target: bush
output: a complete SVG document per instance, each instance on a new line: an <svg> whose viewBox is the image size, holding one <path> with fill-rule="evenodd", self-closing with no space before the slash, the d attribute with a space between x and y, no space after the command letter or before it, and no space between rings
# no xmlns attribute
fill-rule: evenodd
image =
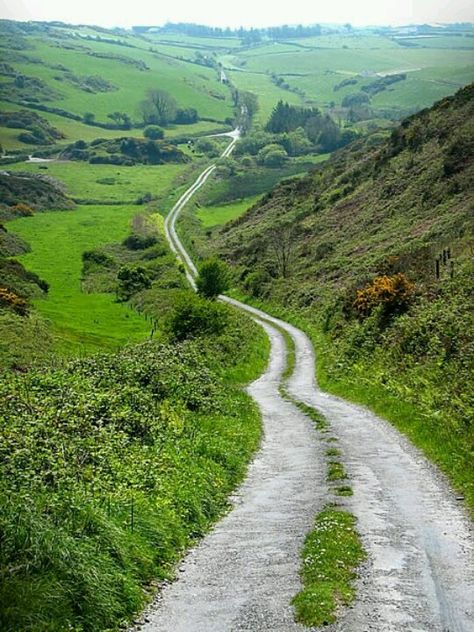
<svg viewBox="0 0 474 632"><path fill-rule="evenodd" d="M13 205L12 210L15 215L19 215L25 217L33 216L34 212L32 208L26 204L22 203L18 203L18 204Z"/></svg>
<svg viewBox="0 0 474 632"><path fill-rule="evenodd" d="M409 305L415 293L415 285L409 281L403 273L399 273L392 276L383 275L376 277L369 285L357 291L353 306L359 315L364 318L371 314L375 308L380 308L385 317L389 317L393 315L402 313Z"/></svg>
<svg viewBox="0 0 474 632"><path fill-rule="evenodd" d="M127 249L136 251L137 250L144 250L156 244L158 240L155 235L142 235L132 234L123 239L122 243Z"/></svg>
<svg viewBox="0 0 474 632"><path fill-rule="evenodd" d="M0 288L0 308L5 308L10 309L14 312L21 316L27 315L28 309L27 301L6 288Z"/></svg>
<svg viewBox="0 0 474 632"><path fill-rule="evenodd" d="M144 137L151 140L159 140L163 139L165 134L163 129L156 125L149 125L144 129L143 134Z"/></svg>
<svg viewBox="0 0 474 632"><path fill-rule="evenodd" d="M167 319L164 326L165 330L172 340L181 341L203 335L221 334L226 327L228 320L228 308L220 303L212 302L188 292L179 299L178 299L171 314Z"/></svg>
<svg viewBox="0 0 474 632"><path fill-rule="evenodd" d="M203 153L210 157L216 157L220 155L220 150L218 144L214 141L210 139L201 139L196 142L195 146L197 153Z"/></svg>
<svg viewBox="0 0 474 632"><path fill-rule="evenodd" d="M197 290L200 295L210 299L213 299L223 292L228 289L230 281L230 273L227 265L223 262L215 258L205 261L201 266L197 280Z"/></svg>
<svg viewBox="0 0 474 632"><path fill-rule="evenodd" d="M183 108L178 108L176 116L174 122L177 124L191 124L196 123L199 119L197 110L194 108L189 108L181 109Z"/></svg>
<svg viewBox="0 0 474 632"><path fill-rule="evenodd" d="M280 166L284 164L288 158L287 152L278 144L272 143L262 148L258 153L257 158L257 162L266 166L272 167L276 166Z"/></svg>
<svg viewBox="0 0 474 632"><path fill-rule="evenodd" d="M266 284L271 281L271 277L269 273L265 270L256 270L252 272L246 277L244 285L245 289L253 296L257 298L265 298L268 294L268 288Z"/></svg>
<svg viewBox="0 0 474 632"><path fill-rule="evenodd" d="M127 300L134 294L151 286L151 281L145 268L141 266L134 267L125 265L121 267L117 275L118 283L118 296L120 300Z"/></svg>

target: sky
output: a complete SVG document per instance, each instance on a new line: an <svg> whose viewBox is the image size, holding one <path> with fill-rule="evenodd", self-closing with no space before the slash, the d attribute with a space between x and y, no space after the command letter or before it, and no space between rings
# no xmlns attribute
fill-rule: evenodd
<svg viewBox="0 0 474 632"><path fill-rule="evenodd" d="M74 24L93 24L107 27L141 25L161 25L168 21L177 22L188 22L225 27L260 27L284 24L349 23L356 26L367 25L394 25L424 23L474 22L474 0L292 0L288 2L277 0L240 0L236 1L198 0L133 0L36 0L0 0L0 18L47 21L58 20Z"/></svg>

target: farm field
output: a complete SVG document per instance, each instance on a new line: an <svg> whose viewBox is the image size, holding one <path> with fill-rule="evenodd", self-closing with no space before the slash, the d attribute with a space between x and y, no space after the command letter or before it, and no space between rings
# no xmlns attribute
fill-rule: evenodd
<svg viewBox="0 0 474 632"><path fill-rule="evenodd" d="M171 184L174 178L185 169L183 165L169 164L156 166L152 165L143 165L131 167L71 161L43 163L18 163L8 167L13 171L44 174L54 177L65 184L68 192L73 198L98 200L96 201L128 202L133 203L138 198L147 193L154 195L162 191Z"/></svg>
<svg viewBox="0 0 474 632"><path fill-rule="evenodd" d="M125 137L143 138L143 128L134 128L127 130L106 129L85 124L53 113L41 111L37 113L64 134L65 138L60 141L60 145L66 145L79 139L89 142L97 138L109 139ZM166 138L172 139L180 136L189 137L229 130L229 126L209 121L199 121L185 126L171 125L166 128ZM22 130L0 126L0 142L5 150L19 150L32 153L38 148L34 146L20 141L18 137ZM8 102L0 101L0 111L18 111L19 106Z"/></svg>
<svg viewBox="0 0 474 632"><path fill-rule="evenodd" d="M112 349L132 341L144 340L150 333L149 326L144 319L125 305L114 302L114 297L109 294L85 294L81 290L82 253L107 243L120 241L128 234L130 221L137 212L137 206L79 206L76 210L68 212L45 212L32 217L18 219L9 223L9 229L24 239L31 245L32 251L18 258L28 268L51 284L47 298L35 300L35 306L42 315L52 321L58 352L78 354L107 348Z"/></svg>
<svg viewBox="0 0 474 632"><path fill-rule="evenodd" d="M324 108L340 104L346 96L365 88L379 76L401 73L406 73L406 80L395 83L387 89L373 95L371 104L375 109L392 108L402 115L428 106L471 81L474 76L474 38L458 38L432 37L429 44L414 44L409 48L401 40L375 35L335 35L300 39L293 42L265 44L246 50L233 51L219 58L237 87L253 91L259 95L260 111L256 118L262 122L269 114L273 103L280 98L290 103L311 104ZM278 76L288 86L285 90L271 83L271 74ZM355 79L354 83L338 88L344 79ZM457 46L447 46L452 39Z"/></svg>
<svg viewBox="0 0 474 632"><path fill-rule="evenodd" d="M219 226L239 217L244 213L262 197L260 195L249 197L237 202L218 206L200 208L196 215L201 222L204 228L211 228L215 226Z"/></svg>

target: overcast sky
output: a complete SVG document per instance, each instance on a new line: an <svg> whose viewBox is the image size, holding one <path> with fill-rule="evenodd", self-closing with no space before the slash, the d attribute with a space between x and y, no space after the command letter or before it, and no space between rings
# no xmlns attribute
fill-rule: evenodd
<svg viewBox="0 0 474 632"><path fill-rule="evenodd" d="M243 27L301 23L306 24L323 22L342 23L350 22L354 25L400 24L468 21L474 22L474 0L288 0L236 0L225 2L214 0L47 0L0 0L0 17L21 20L59 20L70 23L81 23L108 26L127 26L145 24L159 25L169 21L191 22L219 26Z"/></svg>

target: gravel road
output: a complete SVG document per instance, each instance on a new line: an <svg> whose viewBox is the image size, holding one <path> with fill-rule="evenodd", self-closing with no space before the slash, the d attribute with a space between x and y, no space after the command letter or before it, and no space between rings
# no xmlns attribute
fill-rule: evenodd
<svg viewBox="0 0 474 632"><path fill-rule="evenodd" d="M271 359L265 374L248 388L249 392L262 409L264 436L261 448L249 469L247 478L232 499L233 508L201 543L186 556L179 570L179 579L165 588L145 617L149 620L140 629L144 632L233 632L239 631L292 632L307 630L294 622L290 601L300 588L298 573L299 551L317 513L322 506L326 495L324 458L321 446L311 421L294 406L281 398L278 389L285 358L285 348L281 334L272 327L263 324L271 340Z"/></svg>
<svg viewBox="0 0 474 632"><path fill-rule="evenodd" d="M256 317L269 334L272 345L270 364L265 374L248 388L262 409L265 438L246 480L233 499L234 508L184 560L177 581L167 586L147 613L147 621L140 629L144 632L221 632L247 630L255 632L288 632L304 629L293 622L289 601L298 590L298 552L314 516L328 498L324 474L324 455L310 421L289 403L281 399L277 389L286 355L284 341L272 323L290 333L296 348L295 370L287 386L293 397L319 409L329 421L333 437L337 437L354 492L346 504L358 519L358 528L369 556L359 581L357 602L343 614L337 624L326 629L335 632L474 632L474 537L472 523L443 476L395 428L365 409L322 392L315 383L314 352L308 337L295 327L232 299L221 298ZM175 233L174 224L182 207L213 172L211 165L173 208L167 223L167 234L174 251L184 260L191 280L196 270Z"/></svg>

